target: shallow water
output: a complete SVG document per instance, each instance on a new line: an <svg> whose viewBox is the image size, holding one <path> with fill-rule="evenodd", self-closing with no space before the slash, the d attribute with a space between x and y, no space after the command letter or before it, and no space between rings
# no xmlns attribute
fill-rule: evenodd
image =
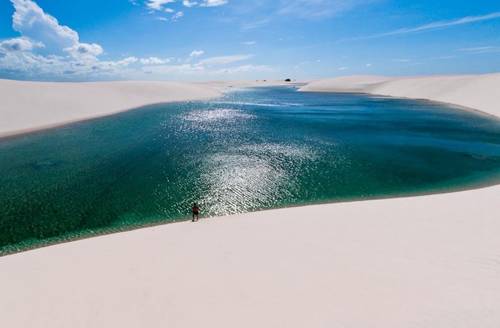
<svg viewBox="0 0 500 328"><path fill-rule="evenodd" d="M240 89L214 101L158 105L116 115L22 136L0 140L0 253L86 235L189 218L191 202L199 202L203 216L223 215L286 206L436 192L473 187L500 181L500 121L490 117L428 102L394 99L348 94L299 93L292 87Z"/></svg>

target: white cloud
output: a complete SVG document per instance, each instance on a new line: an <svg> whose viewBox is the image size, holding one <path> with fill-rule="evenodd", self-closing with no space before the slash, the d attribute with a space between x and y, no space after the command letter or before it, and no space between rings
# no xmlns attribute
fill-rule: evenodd
<svg viewBox="0 0 500 328"><path fill-rule="evenodd" d="M147 0L146 5L149 9L158 11L162 10L164 5L175 2L175 0Z"/></svg>
<svg viewBox="0 0 500 328"><path fill-rule="evenodd" d="M77 32L66 26L60 25L57 19L47 14L34 2L30 0L11 0L15 10L13 17L13 29L21 34L25 37L42 42L47 50L52 52L61 51L66 48L73 47L79 43L79 37Z"/></svg>
<svg viewBox="0 0 500 328"><path fill-rule="evenodd" d="M99 44L93 43L92 44L80 42L78 33L67 26L60 25L57 19L46 13L33 0L11 0L15 10L12 23L13 29L22 34L24 40L30 40L31 44L43 45L43 51L44 54L59 55L66 53L70 54L73 58L90 59L95 58L103 53L103 49Z"/></svg>
<svg viewBox="0 0 500 328"><path fill-rule="evenodd" d="M102 54L103 52L103 48L98 44L93 43L93 44L82 43L78 43L71 47L63 49L66 51L70 54L75 58L90 58L88 57L94 58Z"/></svg>
<svg viewBox="0 0 500 328"><path fill-rule="evenodd" d="M163 58L154 57L151 57L147 58L142 58L139 60L141 64L146 65L162 65L170 62L170 60L169 58L161 59Z"/></svg>
<svg viewBox="0 0 500 328"><path fill-rule="evenodd" d="M246 41L241 43L244 45L251 46L253 45L255 45L258 43L255 41Z"/></svg>
<svg viewBox="0 0 500 328"><path fill-rule="evenodd" d="M229 56L221 56L208 58L203 60L198 63L198 65L205 66L214 66L225 65L241 61L247 60L253 57L253 55L231 55Z"/></svg>
<svg viewBox="0 0 500 328"><path fill-rule="evenodd" d="M213 57L193 63L187 63L168 65L159 65L155 66L151 65L142 68L144 73L157 75L174 74L185 74L189 75L198 74L203 74L204 77L209 76L216 76L232 74L263 72L268 72L273 70L268 66L264 65L256 65L248 64L236 66L224 67L228 65L243 61L252 57L251 55L235 55L231 56L223 56ZM195 50L189 58L191 59L196 57L203 53L202 51Z"/></svg>
<svg viewBox="0 0 500 328"><path fill-rule="evenodd" d="M20 33L19 37L0 41L0 73L2 77L54 80L86 80L136 78L143 78L148 74L156 74L155 77L162 78L185 74L189 75L196 74L201 77L224 74L240 74L271 71L270 67L264 65L236 64L254 57L246 54L213 57L200 60L204 50L193 50L188 59L177 59L178 64L168 65L172 60L168 58L152 57L138 58L134 56L113 60L103 60L99 57L104 53L103 47L96 43L88 43L80 42L79 34L68 26L61 25L57 19L46 13L33 0L11 0L15 10L13 17L13 28Z"/></svg>
<svg viewBox="0 0 500 328"><path fill-rule="evenodd" d="M134 63L138 62L139 60L138 58L131 56L132 57L128 57L119 61L116 61L115 63L120 66L127 66Z"/></svg>
<svg viewBox="0 0 500 328"><path fill-rule="evenodd" d="M0 41L0 70L3 74L16 72L16 77L25 76L25 77L34 76L38 78L59 79L65 76L95 76L111 74L116 74L118 70L137 62L137 58L131 57L116 61L101 61L97 58L104 52L102 46L96 43L86 43L80 42L78 33L69 27L61 25L56 18L46 13L33 0L10 0L14 7L14 11L12 23L13 29L21 34L21 37Z"/></svg>
<svg viewBox="0 0 500 328"><path fill-rule="evenodd" d="M344 67L346 66L342 67L339 67L338 70L340 71L344 71L349 69L349 67Z"/></svg>
<svg viewBox="0 0 500 328"><path fill-rule="evenodd" d="M197 57L202 56L205 52L202 50L194 50L190 53L189 57L194 58L192 57Z"/></svg>
<svg viewBox="0 0 500 328"><path fill-rule="evenodd" d="M170 21L174 22L185 16L184 15L184 11L179 11L175 12L175 10L165 6L176 2L176 0L146 0L145 5L152 13L156 11L161 11L172 14ZM198 1L190 0L183 0L182 5L188 8L197 7L216 7L224 5L228 3L228 0L202 0ZM157 17L156 19L163 21L168 21L168 19L163 17Z"/></svg>
<svg viewBox="0 0 500 328"><path fill-rule="evenodd" d="M200 6L205 7L215 7L224 5L228 3L230 1L226 0L203 0L200 4Z"/></svg>
<svg viewBox="0 0 500 328"><path fill-rule="evenodd" d="M15 51L30 51L36 48L40 48L44 47L43 43L39 42L34 42L28 38L24 37L18 37L20 38L16 38L5 40L0 42L0 51L8 52Z"/></svg>
<svg viewBox="0 0 500 328"><path fill-rule="evenodd" d="M198 2L194 1L187 0L183 0L183 2L182 2L184 6L190 8L195 6L198 5Z"/></svg>

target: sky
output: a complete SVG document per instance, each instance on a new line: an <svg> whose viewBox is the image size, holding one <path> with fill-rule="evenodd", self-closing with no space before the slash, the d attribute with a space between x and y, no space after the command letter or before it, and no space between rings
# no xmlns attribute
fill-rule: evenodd
<svg viewBox="0 0 500 328"><path fill-rule="evenodd" d="M0 78L26 80L57 81L134 80L172 80L307 79L366 74L402 76L437 74L462 74L500 72L500 0L457 1L453 0L228 0L0 0Z"/></svg>

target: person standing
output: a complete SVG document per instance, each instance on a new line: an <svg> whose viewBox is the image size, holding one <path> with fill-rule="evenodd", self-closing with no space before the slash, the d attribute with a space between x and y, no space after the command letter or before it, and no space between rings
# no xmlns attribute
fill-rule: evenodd
<svg viewBox="0 0 500 328"><path fill-rule="evenodd" d="M199 214L200 210L197 204L195 203L193 203L192 210L192 222L197 222L199 219Z"/></svg>

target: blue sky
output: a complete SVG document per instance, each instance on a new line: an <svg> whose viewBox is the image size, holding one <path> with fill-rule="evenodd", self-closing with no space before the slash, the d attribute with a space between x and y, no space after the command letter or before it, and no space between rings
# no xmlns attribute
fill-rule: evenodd
<svg viewBox="0 0 500 328"><path fill-rule="evenodd" d="M304 79L360 74L408 75L500 72L500 0L459 1L353 0L99 0L0 0L0 78L67 81L131 79L162 80L267 79L290 77Z"/></svg>

